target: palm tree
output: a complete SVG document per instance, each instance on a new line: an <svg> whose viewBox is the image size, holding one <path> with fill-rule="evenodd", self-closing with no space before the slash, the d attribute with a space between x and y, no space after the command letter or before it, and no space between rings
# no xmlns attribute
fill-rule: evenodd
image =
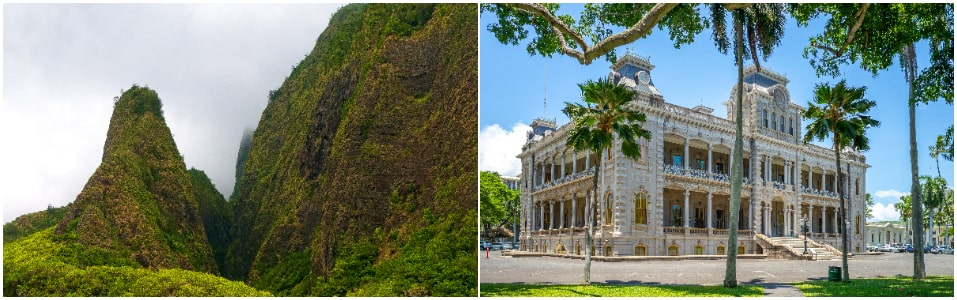
<svg viewBox="0 0 957 300"><path fill-rule="evenodd" d="M928 211L926 217L929 230L926 242L933 242L933 224L935 215L934 211L946 202L946 197L947 181L942 177L938 177L922 176L920 177L923 182L921 191L924 201L924 205Z"/></svg>
<svg viewBox="0 0 957 300"><path fill-rule="evenodd" d="M743 59L747 56L755 62L756 66L760 71L760 63L758 59L758 52L762 53L764 60L768 57L774 47L780 44L780 40L783 35L785 20L783 4L710 4L713 37L716 46L721 53L726 53L730 45L726 31L725 16L727 12L731 12L735 39L734 45L736 66L738 66L738 76L734 118L735 124L735 136L731 174L731 192L729 212L729 224L737 226L741 197L743 170L743 132L742 128L743 118ZM729 231L726 271L723 286L728 287L737 287L736 273L737 239L737 227Z"/></svg>
<svg viewBox="0 0 957 300"><path fill-rule="evenodd" d="M930 156L935 160L938 173L938 177L941 177L940 169L939 164L939 156L947 157L948 138L952 138L952 136L939 135L936 140L935 144L929 146Z"/></svg>
<svg viewBox="0 0 957 300"><path fill-rule="evenodd" d="M876 102L864 98L866 87L848 87L844 79L832 87L827 84L818 84L815 89L814 102L809 102L803 117L811 121L806 128L804 139L805 144L813 139L824 140L831 135L837 172L837 182L841 216L841 220L847 220L844 186L842 182L841 163L841 150L848 147L864 151L869 150L869 141L865 134L866 128L879 126L880 122L866 115L871 108L875 106ZM849 275L847 258L848 244L848 233L845 222L841 222L842 244L843 282L849 282Z"/></svg>
<svg viewBox="0 0 957 300"><path fill-rule="evenodd" d="M578 151L587 150L596 155L598 161L595 165L593 181L594 188L585 212L588 229L586 235L584 283L590 284L591 251L593 228L593 206L598 194L598 180L601 168L603 150L607 150L609 157L616 135L621 141L621 151L625 157L638 160L641 156L641 151L637 140L640 138L651 139L651 132L640 127L646 118L644 114L630 109L626 104L634 98L635 92L605 79L600 79L596 82L590 80L583 84L578 85L582 92L583 99L587 106L576 103L566 103L566 107L561 111L575 123L570 131L566 144Z"/></svg>
<svg viewBox="0 0 957 300"><path fill-rule="evenodd" d="M900 220L905 223L905 232L906 236L905 240L909 243L913 244L916 249L919 245L913 243L910 238L910 225L909 221L912 215L912 206L911 199L910 195L905 195L900 197L901 202L895 203L894 206L895 210L899 212Z"/></svg>

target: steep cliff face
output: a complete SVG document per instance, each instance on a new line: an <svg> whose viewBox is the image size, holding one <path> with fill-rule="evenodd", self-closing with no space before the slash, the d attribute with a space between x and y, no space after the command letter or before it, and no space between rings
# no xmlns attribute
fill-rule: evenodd
<svg viewBox="0 0 957 300"><path fill-rule="evenodd" d="M164 119L160 99L155 91L135 85L121 96L115 104L106 140L102 162L70 207L69 211L56 227L56 239L75 241L87 248L94 248L110 257L133 261L146 268L179 268L213 273L217 271L200 214L191 178Z"/></svg>
<svg viewBox="0 0 957 300"><path fill-rule="evenodd" d="M288 294L344 295L355 292L365 278L396 278L394 288L377 288L374 294L423 295L467 295L475 293L477 266L474 259L477 182L477 7L473 4L454 5L418 4L386 5L348 5L337 11L311 53L293 71L280 88L272 93L255 133L233 196L235 219L225 273L228 277L245 279L254 286ZM428 268L469 271L448 278L445 289L426 279L406 279L396 261ZM416 249L424 251L430 242L438 245L431 261L417 261L409 256Z"/></svg>
<svg viewBox="0 0 957 300"><path fill-rule="evenodd" d="M198 170L190 167L189 172L190 178L194 189L199 210L205 232L219 270L222 274L227 248L231 239L228 232L232 222L232 210L231 206L219 192L204 171Z"/></svg>

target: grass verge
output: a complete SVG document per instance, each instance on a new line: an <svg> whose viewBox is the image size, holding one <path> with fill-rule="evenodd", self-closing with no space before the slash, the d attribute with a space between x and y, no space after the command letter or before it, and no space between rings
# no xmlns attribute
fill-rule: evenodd
<svg viewBox="0 0 957 300"><path fill-rule="evenodd" d="M885 297L954 297L954 276L928 276L925 280L916 281L908 277L899 276L896 277L851 279L850 283L822 281L811 281L794 284L803 292L806 297L872 297L876 296Z"/></svg>
<svg viewBox="0 0 957 300"><path fill-rule="evenodd" d="M647 286L643 285L623 285L593 284L588 286L580 285L543 285L483 283L480 286L480 295L484 297L488 296L509 297L593 297L701 297L761 297L763 293L763 288L759 286L742 286L732 289L728 289L718 286L668 285Z"/></svg>

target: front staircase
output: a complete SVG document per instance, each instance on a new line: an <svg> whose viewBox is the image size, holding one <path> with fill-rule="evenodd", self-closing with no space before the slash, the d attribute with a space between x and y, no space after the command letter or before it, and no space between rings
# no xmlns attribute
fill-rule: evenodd
<svg viewBox="0 0 957 300"><path fill-rule="evenodd" d="M766 250L770 256L777 256L781 258L801 259L812 260L826 260L839 259L841 255L840 251L832 247L818 243L808 238L808 254L804 255L804 239L792 237L767 237L761 234L756 234L758 243Z"/></svg>

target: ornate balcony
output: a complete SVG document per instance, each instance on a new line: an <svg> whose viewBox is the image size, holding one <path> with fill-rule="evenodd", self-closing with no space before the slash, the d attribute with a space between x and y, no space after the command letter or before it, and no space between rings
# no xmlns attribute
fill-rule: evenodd
<svg viewBox="0 0 957 300"><path fill-rule="evenodd" d="M549 181L543 184L538 184L533 187L533 192L549 188L570 182L589 176L594 174L594 168L589 168L589 169L572 174L568 174L561 178L554 180Z"/></svg>

